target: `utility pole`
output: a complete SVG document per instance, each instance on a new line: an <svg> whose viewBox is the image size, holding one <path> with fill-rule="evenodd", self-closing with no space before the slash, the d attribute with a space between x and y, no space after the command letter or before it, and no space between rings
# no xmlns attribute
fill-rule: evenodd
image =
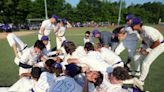
<svg viewBox="0 0 164 92"><path fill-rule="evenodd" d="M118 21L117 25L119 26L121 18L121 14L122 4L122 0L120 0L120 5L119 10Z"/></svg>
<svg viewBox="0 0 164 92"><path fill-rule="evenodd" d="M45 18L48 19L47 6L47 2L48 1L44 0L45 10Z"/></svg>

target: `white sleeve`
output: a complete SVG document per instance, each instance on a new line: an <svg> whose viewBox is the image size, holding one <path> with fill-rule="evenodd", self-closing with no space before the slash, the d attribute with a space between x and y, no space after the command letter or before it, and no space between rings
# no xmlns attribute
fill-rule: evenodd
<svg viewBox="0 0 164 92"><path fill-rule="evenodd" d="M12 35L8 35L7 38L8 42L11 48L13 45L14 44L16 43Z"/></svg>
<svg viewBox="0 0 164 92"><path fill-rule="evenodd" d="M66 28L64 27L60 27L60 28L57 33L57 36L64 36Z"/></svg>
<svg viewBox="0 0 164 92"><path fill-rule="evenodd" d="M43 49L43 54L47 56L50 56L56 54L56 51L50 51L52 52L48 51L45 47L45 49Z"/></svg>
<svg viewBox="0 0 164 92"><path fill-rule="evenodd" d="M41 30L45 29L46 23L46 21L43 21L40 28L39 32L41 32Z"/></svg>
<svg viewBox="0 0 164 92"><path fill-rule="evenodd" d="M154 30L151 31L150 29L147 33L147 34L150 39L154 42L155 41L160 40L160 35L155 31L159 31L157 30L154 29Z"/></svg>
<svg viewBox="0 0 164 92"><path fill-rule="evenodd" d="M25 52L24 52L20 59L20 62L24 64L25 64L29 61L29 57L30 53L29 51Z"/></svg>
<svg viewBox="0 0 164 92"><path fill-rule="evenodd" d="M41 25L41 28L45 28L46 24L46 21L43 21Z"/></svg>

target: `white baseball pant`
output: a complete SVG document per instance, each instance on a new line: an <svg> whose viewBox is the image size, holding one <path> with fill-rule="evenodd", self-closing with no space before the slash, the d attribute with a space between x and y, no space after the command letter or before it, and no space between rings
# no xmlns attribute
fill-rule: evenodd
<svg viewBox="0 0 164 92"><path fill-rule="evenodd" d="M62 44L64 40L65 40L67 39L63 36L61 37L56 37L56 43L57 49L60 49Z"/></svg>
<svg viewBox="0 0 164 92"><path fill-rule="evenodd" d="M139 58L135 58L138 60L134 62L136 62L136 64L140 64L141 61L139 61L143 58L144 58L141 69L141 75L139 79L142 81L144 81L146 78L149 72L150 67L153 62L154 60L155 62L155 60L158 56L164 52L164 43L161 44L155 48L150 51L148 55L144 57L143 55L136 56ZM139 68L139 65L136 65L136 68Z"/></svg>

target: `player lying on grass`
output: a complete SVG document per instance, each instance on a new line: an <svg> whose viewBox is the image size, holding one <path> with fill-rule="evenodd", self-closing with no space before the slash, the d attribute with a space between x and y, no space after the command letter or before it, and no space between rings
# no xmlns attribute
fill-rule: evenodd
<svg viewBox="0 0 164 92"><path fill-rule="evenodd" d="M62 67L58 62L57 64L54 60L50 59L45 62L45 66L41 71L41 68L37 67L33 67L31 71L31 73L23 73L21 76L23 77L17 81L14 85L10 87L9 92L11 91L14 92L12 91L21 92L31 92L32 89L32 92L46 92L49 88L51 84L55 81L56 77L58 77L62 72Z"/></svg>

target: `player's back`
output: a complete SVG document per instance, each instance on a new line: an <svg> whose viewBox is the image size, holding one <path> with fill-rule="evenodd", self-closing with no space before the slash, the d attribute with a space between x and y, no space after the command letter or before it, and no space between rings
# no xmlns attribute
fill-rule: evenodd
<svg viewBox="0 0 164 92"><path fill-rule="evenodd" d="M84 51L84 46L78 46L74 53L75 54L79 57L86 56L87 55L85 49Z"/></svg>
<svg viewBox="0 0 164 92"><path fill-rule="evenodd" d="M152 27L149 26L142 26L142 28L145 32L143 36L141 36L143 38L143 40L147 41L146 40L160 40L162 42L163 41L163 35L158 30ZM144 37L146 37L147 36L147 39L144 39ZM143 36L145 36L143 37Z"/></svg>
<svg viewBox="0 0 164 92"><path fill-rule="evenodd" d="M101 51L100 53L104 61L105 61L110 65L112 65L118 62L122 61L121 58L112 51L104 47L103 48L102 46Z"/></svg>
<svg viewBox="0 0 164 92"><path fill-rule="evenodd" d="M80 58L81 63L84 63L88 65L91 69L92 70L101 71L102 72L106 72L106 70L110 65L105 62L102 58L99 52L93 51L89 51L88 55L85 57Z"/></svg>
<svg viewBox="0 0 164 92"><path fill-rule="evenodd" d="M61 76L60 78L59 76L51 86L48 92L82 92L82 87L78 84L76 82L73 78L66 76Z"/></svg>
<svg viewBox="0 0 164 92"><path fill-rule="evenodd" d="M36 87L37 85L37 90L42 90L44 92L52 85L56 78L55 74L47 72L42 72L42 73L38 81Z"/></svg>

